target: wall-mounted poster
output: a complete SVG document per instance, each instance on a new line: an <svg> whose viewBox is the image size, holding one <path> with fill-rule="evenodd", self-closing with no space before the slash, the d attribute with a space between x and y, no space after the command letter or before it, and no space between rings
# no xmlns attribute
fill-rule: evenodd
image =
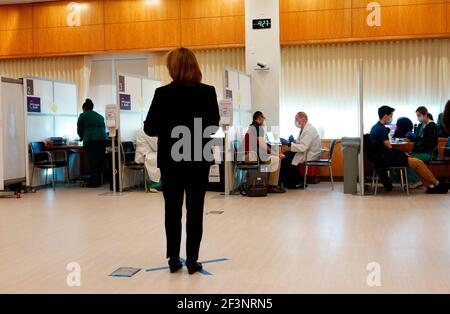
<svg viewBox="0 0 450 314"><path fill-rule="evenodd" d="M29 79L26 80L27 95L30 96L34 95L34 84L33 80Z"/></svg>
<svg viewBox="0 0 450 314"><path fill-rule="evenodd" d="M233 100L233 91L229 89L227 89L225 93L226 93L226 99Z"/></svg>
<svg viewBox="0 0 450 314"><path fill-rule="evenodd" d="M131 95L127 94L120 94L120 110L132 111L131 110Z"/></svg>
<svg viewBox="0 0 450 314"><path fill-rule="evenodd" d="M121 75L120 77L119 75L119 91L120 93L124 93L125 91L125 77Z"/></svg>
<svg viewBox="0 0 450 314"><path fill-rule="evenodd" d="M38 97L27 97L27 111L30 113L40 113L41 111L41 99Z"/></svg>

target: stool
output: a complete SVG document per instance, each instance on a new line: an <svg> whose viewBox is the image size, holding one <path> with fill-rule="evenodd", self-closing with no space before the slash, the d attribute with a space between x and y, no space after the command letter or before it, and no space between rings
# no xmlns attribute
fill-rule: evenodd
<svg viewBox="0 0 450 314"><path fill-rule="evenodd" d="M406 186L406 192L408 196L410 195L408 179L407 171L407 167L389 167L387 168L388 174L393 170L399 170L400 174L400 179L402 191L404 191ZM376 169L374 169L372 180L372 190L374 191L374 195L377 195L379 179Z"/></svg>

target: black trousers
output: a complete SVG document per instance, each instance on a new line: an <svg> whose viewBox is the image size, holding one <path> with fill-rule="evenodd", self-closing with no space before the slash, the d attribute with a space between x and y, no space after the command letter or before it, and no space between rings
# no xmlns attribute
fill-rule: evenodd
<svg viewBox="0 0 450 314"><path fill-rule="evenodd" d="M90 173L91 177L90 180L90 184L96 186L100 186L102 183L102 179L105 160L105 155L106 141L93 141L88 143L84 146L87 156L89 160L90 168Z"/></svg>
<svg viewBox="0 0 450 314"><path fill-rule="evenodd" d="M186 207L187 211L186 230L187 237L186 246L187 262L196 262L199 256L199 252L203 231L204 200L208 182L209 170L209 166L203 166L198 168L173 168L161 169L161 179L165 204L165 224L167 244L167 258L178 258L180 255L180 249L182 233L182 210L184 199L184 195L186 195Z"/></svg>
<svg viewBox="0 0 450 314"><path fill-rule="evenodd" d="M296 153L290 152L286 152L288 153L285 153L286 158L281 161L280 180L280 184L283 184L286 188L294 187L300 183L302 182L297 166L293 166L292 163Z"/></svg>

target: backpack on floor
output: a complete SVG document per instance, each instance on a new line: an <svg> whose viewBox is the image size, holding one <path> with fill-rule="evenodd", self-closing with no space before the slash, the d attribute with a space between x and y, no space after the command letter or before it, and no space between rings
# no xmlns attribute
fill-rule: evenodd
<svg viewBox="0 0 450 314"><path fill-rule="evenodd" d="M260 171L260 169L252 169L247 171L247 181L244 185L244 187L241 193L243 196L254 197L266 197L268 193L268 173Z"/></svg>

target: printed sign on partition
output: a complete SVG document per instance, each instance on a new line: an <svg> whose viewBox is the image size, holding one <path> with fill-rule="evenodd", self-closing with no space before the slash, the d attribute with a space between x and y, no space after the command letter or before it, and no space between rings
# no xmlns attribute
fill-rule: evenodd
<svg viewBox="0 0 450 314"><path fill-rule="evenodd" d="M127 94L120 94L120 110L131 111L131 95Z"/></svg>
<svg viewBox="0 0 450 314"><path fill-rule="evenodd" d="M125 77L121 75L120 77L119 75L119 93L125 93Z"/></svg>
<svg viewBox="0 0 450 314"><path fill-rule="evenodd" d="M33 80L29 79L26 80L27 94L29 96L34 95L34 84Z"/></svg>
<svg viewBox="0 0 450 314"><path fill-rule="evenodd" d="M41 99L38 97L27 97L27 111L30 113L40 113L41 111Z"/></svg>

